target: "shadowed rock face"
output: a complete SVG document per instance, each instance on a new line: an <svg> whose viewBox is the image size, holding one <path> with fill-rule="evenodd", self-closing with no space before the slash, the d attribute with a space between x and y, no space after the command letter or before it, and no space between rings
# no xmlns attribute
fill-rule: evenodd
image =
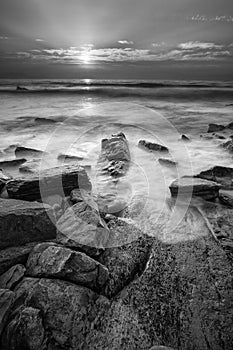
<svg viewBox="0 0 233 350"><path fill-rule="evenodd" d="M0 289L0 336L1 334L9 315L10 315L11 310L14 300L14 296L15 296L13 292L7 289Z"/></svg>
<svg viewBox="0 0 233 350"><path fill-rule="evenodd" d="M233 168L229 167L217 166L215 166L211 168L203 171L200 174L196 175L195 176L195 177L204 179L216 182L222 185L222 187L228 189L232 188L233 190Z"/></svg>
<svg viewBox="0 0 233 350"><path fill-rule="evenodd" d="M31 157L40 157L46 152L44 152L40 150L35 149L21 146L17 146L15 150L15 154L16 158L21 158L30 156Z"/></svg>
<svg viewBox="0 0 233 350"><path fill-rule="evenodd" d="M5 186L7 181L8 181L12 178L11 177L3 173L1 169L0 170L0 193L1 193Z"/></svg>
<svg viewBox="0 0 233 350"><path fill-rule="evenodd" d="M0 249L2 249L13 246L22 245L31 242L52 239L56 237L56 229L53 222L51 220L48 215L53 219L53 212L50 206L35 202L29 202L16 200L4 199L0 199Z"/></svg>
<svg viewBox="0 0 233 350"><path fill-rule="evenodd" d="M8 182L6 187L8 194L10 198L26 200L31 201L37 200L41 200L41 196L45 197L48 196L57 194L62 196L66 195L67 197L73 189L78 188L91 189L91 184L85 169L77 165L66 165L62 167L57 167L41 171L40 174L31 174L31 176L26 178L17 178Z"/></svg>
<svg viewBox="0 0 233 350"><path fill-rule="evenodd" d="M18 282L22 279L26 270L24 266L25 265L18 264L13 266L10 269L0 276L0 288L5 289L13 289Z"/></svg>
<svg viewBox="0 0 233 350"><path fill-rule="evenodd" d="M214 123L210 124L209 125L207 133L216 132L221 131L225 129L225 126L224 125L216 124L212 124Z"/></svg>
<svg viewBox="0 0 233 350"><path fill-rule="evenodd" d="M169 188L171 192L172 196L182 195L199 196L205 199L210 200L217 198L219 193L220 185L212 181L201 179L189 177L183 177L179 179L174 181L173 181L169 187Z"/></svg>
<svg viewBox="0 0 233 350"><path fill-rule="evenodd" d="M34 277L57 278L66 280L78 284L83 285L98 291L104 286L108 278L108 272L107 268L83 253L73 251L67 248L55 245L51 243L44 243L36 246L30 254L27 263L27 275Z"/></svg>

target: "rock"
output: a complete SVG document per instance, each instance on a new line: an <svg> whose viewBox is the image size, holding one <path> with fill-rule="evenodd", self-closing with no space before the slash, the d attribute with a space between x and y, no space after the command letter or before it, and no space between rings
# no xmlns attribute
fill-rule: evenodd
<svg viewBox="0 0 233 350"><path fill-rule="evenodd" d="M11 291L7 289L0 289L0 337L3 330L8 317L11 311L12 305L14 301L14 292Z"/></svg>
<svg viewBox="0 0 233 350"><path fill-rule="evenodd" d="M0 249L2 249L13 246L22 245L31 242L52 239L56 237L56 229L53 222L51 221L54 217L51 207L47 205L35 202L33 203L24 201L5 199L0 199L0 219L1 223L0 228Z"/></svg>
<svg viewBox="0 0 233 350"><path fill-rule="evenodd" d="M105 287L104 293L107 297L111 298L117 294L122 290L133 280L139 276L145 268L147 262L149 257L152 243L151 238L147 236L134 226L119 218L115 218L109 221L108 225L110 229L110 238L108 246L101 256L99 261L109 269L109 278Z"/></svg>
<svg viewBox="0 0 233 350"><path fill-rule="evenodd" d="M38 330L41 330L40 334L42 335L42 324L45 331L46 345L48 349L68 349L72 350L91 349L86 342L86 335L90 332L91 328L101 316L102 311L109 307L109 303L106 298L97 294L86 287L78 286L69 282L53 279L46 279L24 278L15 290L16 296L15 307L13 311L13 320L15 320L13 324L17 324L17 320L19 319L23 309L33 308L41 312L34 315L42 315L43 319L35 322L38 318L33 318L34 322L25 322L24 333L28 335L25 339L31 339L30 334L34 334L32 331L33 325L38 324ZM18 337L18 332L13 330L12 321L7 325L3 334L3 340L6 339L11 343L15 344ZM3 350L11 350L10 345ZM36 340L44 338L36 336ZM31 312L27 312L27 316L31 314Z"/></svg>
<svg viewBox="0 0 233 350"><path fill-rule="evenodd" d="M151 151L156 151L169 152L169 149L165 146L158 144L150 142L144 140L140 140L138 144L138 146L140 146L147 149Z"/></svg>
<svg viewBox="0 0 233 350"><path fill-rule="evenodd" d="M190 142L191 141L189 137L188 137L184 134L181 135L181 140L185 142Z"/></svg>
<svg viewBox="0 0 233 350"><path fill-rule="evenodd" d="M228 129L229 129L233 130L233 122L229 123L226 127Z"/></svg>
<svg viewBox="0 0 233 350"><path fill-rule="evenodd" d="M33 242L22 246L6 248L7 249L0 250L0 275L7 271L9 269L13 266L19 264L26 265L27 259L29 255L30 252L33 248L39 242Z"/></svg>
<svg viewBox="0 0 233 350"><path fill-rule="evenodd" d="M221 131L225 129L225 126L218 124L214 124L213 123L209 124L209 125L207 133L209 133Z"/></svg>
<svg viewBox="0 0 233 350"><path fill-rule="evenodd" d="M58 221L57 226L58 231L57 234L57 242L67 247L74 249L81 250L85 252L91 256L95 256L99 254L104 247L105 249L109 236L109 232L108 228L106 224L101 218L97 210L87 203L83 202L79 202L70 207L66 211Z"/></svg>
<svg viewBox="0 0 233 350"><path fill-rule="evenodd" d="M28 89L24 87L18 86L16 88L17 91L28 91Z"/></svg>
<svg viewBox="0 0 233 350"><path fill-rule="evenodd" d="M219 201L225 205L233 208L233 193L228 191L220 190L219 195Z"/></svg>
<svg viewBox="0 0 233 350"><path fill-rule="evenodd" d="M15 150L15 154L16 158L29 157L27 156L34 157L42 157L46 152L39 150L31 148L21 146L17 146Z"/></svg>
<svg viewBox="0 0 233 350"><path fill-rule="evenodd" d="M173 348L165 346L157 345L155 346L154 346L148 350L175 350Z"/></svg>
<svg viewBox="0 0 233 350"><path fill-rule="evenodd" d="M108 139L102 139L101 155L99 159L99 165L103 171L108 173L114 177L119 177L125 175L129 167L130 163L130 154L127 140L123 133L118 134L114 135Z"/></svg>
<svg viewBox="0 0 233 350"><path fill-rule="evenodd" d="M5 169L7 169L11 167L19 167L19 166L27 161L25 158L19 158L21 159L16 159L1 161L0 164L0 168Z"/></svg>
<svg viewBox="0 0 233 350"><path fill-rule="evenodd" d="M195 176L195 177L212 181L217 182L222 185L222 188L228 189L233 188L233 168L229 167L219 166L215 166L211 168L203 171Z"/></svg>
<svg viewBox="0 0 233 350"><path fill-rule="evenodd" d="M7 329L2 340L2 350L16 350L20 349L35 350L40 350L45 349L46 344L45 331L43 326L43 322L42 318L41 311L32 307L25 307L20 310L20 313L17 313L16 317L8 324Z"/></svg>
<svg viewBox="0 0 233 350"><path fill-rule="evenodd" d="M183 177L174 181L173 181L169 187L172 196L182 195L189 196L199 196L207 200L212 200L218 197L219 193L219 189L222 187L218 183L211 181L208 180L189 177Z"/></svg>
<svg viewBox="0 0 233 350"><path fill-rule="evenodd" d="M233 140L228 140L230 141L226 141L226 142L221 144L221 148L222 147L231 153L233 153Z"/></svg>
<svg viewBox="0 0 233 350"><path fill-rule="evenodd" d="M223 135L219 134L218 134L213 135L218 139L223 140L227 138Z"/></svg>
<svg viewBox="0 0 233 350"><path fill-rule="evenodd" d="M96 291L101 291L101 289L105 284L108 279L108 269L82 252L76 252L64 247L58 246L51 243L42 243L35 247L30 254L27 263L27 275L33 277L57 278L69 281L81 285L85 286Z"/></svg>
<svg viewBox="0 0 233 350"><path fill-rule="evenodd" d="M177 164L176 162L169 159L163 158L159 158L158 160L161 165L164 165L168 167L173 167L177 165Z"/></svg>
<svg viewBox="0 0 233 350"><path fill-rule="evenodd" d="M57 158L58 160L63 161L79 161L83 160L83 157L77 156L78 155L64 154L62 153L58 155Z"/></svg>
<svg viewBox="0 0 233 350"><path fill-rule="evenodd" d="M1 193L5 186L7 181L9 181L12 177L7 175L3 173L1 169L0 170L0 193Z"/></svg>
<svg viewBox="0 0 233 350"><path fill-rule="evenodd" d="M41 171L40 174L31 174L30 177L21 178L17 178L8 182L6 187L9 197L12 198L32 201L36 200L40 200L46 197L57 194L63 197L69 195L74 188L78 188L91 189L91 184L86 172L83 168L78 165L65 165L65 166L48 169Z"/></svg>
<svg viewBox="0 0 233 350"><path fill-rule="evenodd" d="M13 153L15 150L18 145L19 147L19 144L12 144L8 146L9 147L4 148L3 152L6 153Z"/></svg>
<svg viewBox="0 0 233 350"><path fill-rule="evenodd" d="M19 172L24 173L37 173L39 171L40 167L40 165L41 161L37 159L31 159L33 160L29 160L24 163L25 164L20 165L19 170Z"/></svg>
<svg viewBox="0 0 233 350"><path fill-rule="evenodd" d="M0 289L13 289L18 282L22 279L26 270L24 266L25 265L18 264L13 266L10 269L0 276Z"/></svg>

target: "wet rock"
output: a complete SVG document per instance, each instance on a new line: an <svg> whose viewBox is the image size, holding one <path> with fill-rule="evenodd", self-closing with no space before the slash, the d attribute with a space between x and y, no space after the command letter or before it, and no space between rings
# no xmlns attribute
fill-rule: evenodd
<svg viewBox="0 0 233 350"><path fill-rule="evenodd" d="M80 161L84 159L83 157L75 155L68 154L64 154L62 153L58 155L57 158L58 160L63 161Z"/></svg>
<svg viewBox="0 0 233 350"><path fill-rule="evenodd" d="M17 91L28 91L28 89L24 87L18 86L16 88Z"/></svg>
<svg viewBox="0 0 233 350"><path fill-rule="evenodd" d="M233 168L229 167L219 166L215 166L211 168L203 171L195 176L195 177L204 179L212 181L217 182L223 186L221 187L228 189L233 188Z"/></svg>
<svg viewBox="0 0 233 350"><path fill-rule="evenodd" d="M15 290L16 296L15 308L13 311L16 318L21 311L20 307L32 308L40 310L43 317L43 323L47 340L47 347L50 349L66 349L75 350L88 349L86 342L86 337L96 319L101 318L101 310L107 308L109 304L108 300L104 297L99 295L87 288L82 286L78 286L72 283L65 281L53 279L46 279L24 278ZM4 340L10 329L10 322L6 328L3 335ZM27 324L25 331L26 334L30 334L30 324ZM11 337L13 342L17 336L17 332Z"/></svg>
<svg viewBox="0 0 233 350"><path fill-rule="evenodd" d="M8 182L6 187L9 197L12 198L26 200L31 201L40 200L46 197L57 194L63 197L69 195L71 191L75 188L91 189L91 184L86 172L83 168L78 165L63 165L65 166L42 170L39 174L32 174L27 177L17 178Z"/></svg>
<svg viewBox="0 0 233 350"><path fill-rule="evenodd" d="M22 245L31 242L52 239L56 237L56 229L53 222L50 220L54 218L53 212L50 206L40 203L6 199L0 199L0 218L1 222L0 229L0 249L2 249L13 246Z"/></svg>
<svg viewBox="0 0 233 350"><path fill-rule="evenodd" d="M132 224L127 223L126 221L119 218L114 218L109 221L108 225L110 229L110 239L108 243L108 246L100 258L100 262L108 268L109 272L109 278L106 284L104 292L106 296L111 298L125 288L130 282L138 277L142 272L144 270L149 257L152 243L152 239L144 234Z"/></svg>
<svg viewBox="0 0 233 350"><path fill-rule="evenodd" d="M41 312L40 310L32 307L24 307L26 308L21 308L20 312L16 314L15 318L12 319L10 323L9 323L2 339L2 350L17 350L21 349L34 350L41 350L45 349L46 344L45 333Z"/></svg>
<svg viewBox="0 0 233 350"><path fill-rule="evenodd" d="M0 170L0 193L1 193L5 186L7 181L9 181L12 177L9 175L4 174L4 172L2 172L1 168Z"/></svg>
<svg viewBox="0 0 233 350"><path fill-rule="evenodd" d="M103 171L108 172L111 176L115 177L124 176L127 171L129 167L130 161L130 154L127 140L123 132L118 134L114 135L108 139L102 139L101 155L99 160L99 164Z"/></svg>
<svg viewBox="0 0 233 350"><path fill-rule="evenodd" d="M226 191L222 190L220 190L219 195L219 200L221 203L225 205L233 208L233 192Z"/></svg>
<svg viewBox="0 0 233 350"><path fill-rule="evenodd" d="M218 124L210 123L208 129L207 133L208 132L209 133L221 131L225 129L225 126Z"/></svg>
<svg viewBox="0 0 233 350"><path fill-rule="evenodd" d="M163 158L159 158L158 160L160 164L168 167L173 167L177 165L177 164L176 162L169 159Z"/></svg>
<svg viewBox="0 0 233 350"><path fill-rule="evenodd" d="M15 150L15 154L16 158L21 158L25 157L25 158L29 156L30 157L42 157L46 152L37 149L20 146L17 146Z"/></svg>
<svg viewBox="0 0 233 350"><path fill-rule="evenodd" d="M172 196L182 195L187 196L199 196L207 200L212 200L218 197L219 193L219 189L222 187L218 183L211 181L203 179L188 177L183 177L174 181L173 181L169 187Z"/></svg>
<svg viewBox="0 0 233 350"><path fill-rule="evenodd" d="M215 138L220 139L218 140L223 140L227 138L223 135L219 134L215 134L215 136L214 134Z"/></svg>
<svg viewBox="0 0 233 350"><path fill-rule="evenodd" d="M188 137L184 134L181 135L181 140L185 142L190 142L191 141L189 137Z"/></svg>
<svg viewBox="0 0 233 350"><path fill-rule="evenodd" d="M158 144L150 142L144 140L140 140L138 144L138 146L145 148L151 151L158 151L165 152L169 152L169 149L165 146Z"/></svg>
<svg viewBox="0 0 233 350"><path fill-rule="evenodd" d="M229 123L226 127L228 129L229 129L233 130L233 122Z"/></svg>
<svg viewBox="0 0 233 350"><path fill-rule="evenodd" d="M30 254L27 263L27 275L33 277L57 278L62 279L81 285L88 287L97 291L100 291L108 279L108 269L82 252L76 252L64 247L58 246L51 243L42 243L35 247Z"/></svg>
<svg viewBox="0 0 233 350"><path fill-rule="evenodd" d="M24 266L25 265L18 264L13 266L10 269L0 276L0 289L13 289L18 282L22 279L26 270Z"/></svg>
<svg viewBox="0 0 233 350"><path fill-rule="evenodd" d="M222 147L228 151L228 152L233 153L233 140L228 140L230 141L226 141L226 142L221 144Z"/></svg>
<svg viewBox="0 0 233 350"><path fill-rule="evenodd" d="M0 251L0 275L7 271L9 269L13 266L19 264L26 265L27 260L30 252L33 248L34 246L38 244L38 242L33 242L22 246L12 247L1 250Z"/></svg>
<svg viewBox="0 0 233 350"><path fill-rule="evenodd" d="M12 305L14 301L14 292L11 291L7 289L0 289L0 337L3 330L8 317L11 311Z"/></svg>
<svg viewBox="0 0 233 350"><path fill-rule="evenodd" d="M7 169L11 167L19 167L19 166L27 161L25 158L19 158L21 159L16 159L1 161L0 164L0 168L3 169Z"/></svg>
<svg viewBox="0 0 233 350"><path fill-rule="evenodd" d="M91 256L100 254L101 250L106 246L109 236L109 232L108 228L106 224L100 216L98 211L91 205L87 203L83 202L79 202L70 207L66 211L58 221L57 226L58 231L57 234L57 242L65 246L73 249L82 250Z"/></svg>

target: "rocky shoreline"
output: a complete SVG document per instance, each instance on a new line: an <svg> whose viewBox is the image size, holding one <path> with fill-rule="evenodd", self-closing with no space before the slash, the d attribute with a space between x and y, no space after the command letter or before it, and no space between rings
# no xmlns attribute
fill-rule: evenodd
<svg viewBox="0 0 233 350"><path fill-rule="evenodd" d="M141 350L179 349L184 350L229 350L233 348L233 229L232 210L233 168L216 166L193 176L182 177L169 184L172 199L191 197L191 201L183 220L177 228L177 241L173 243L161 239L160 229L152 225L140 226L135 219L143 209L148 216L146 201L142 196L132 198L130 203L119 203L115 190L118 179L124 177L130 167L131 157L127 138L122 132L103 140L98 165L97 179L101 182L107 175L112 193L105 193L101 184L95 197L92 192L92 185L85 169L75 163L78 159L71 159L74 163L44 170L39 173L37 166L24 177L13 178L3 170L0 174L0 256L0 349L5 350L66 350L70 349ZM222 148L231 153L233 146L230 134L232 123L227 126L210 125L209 133L219 132L224 133ZM166 146L140 140L139 146L150 152L170 152ZM42 156L42 151L17 147L16 158L18 167L22 164L21 158L32 152L38 157ZM187 222L194 221L195 217L199 218L200 226L193 235ZM161 166L177 166L172 160L160 158ZM61 199L53 206L46 204L51 196L57 196ZM183 134L179 142L193 142ZM193 201L201 198L198 207ZM183 235L185 239L178 239L178 235Z"/></svg>

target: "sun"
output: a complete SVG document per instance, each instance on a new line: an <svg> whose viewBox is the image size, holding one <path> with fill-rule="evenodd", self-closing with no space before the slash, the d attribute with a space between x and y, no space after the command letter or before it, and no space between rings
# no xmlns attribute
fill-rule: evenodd
<svg viewBox="0 0 233 350"><path fill-rule="evenodd" d="M82 53L80 57L80 60L85 64L90 64L91 60L90 52L89 51L86 51L82 52Z"/></svg>

